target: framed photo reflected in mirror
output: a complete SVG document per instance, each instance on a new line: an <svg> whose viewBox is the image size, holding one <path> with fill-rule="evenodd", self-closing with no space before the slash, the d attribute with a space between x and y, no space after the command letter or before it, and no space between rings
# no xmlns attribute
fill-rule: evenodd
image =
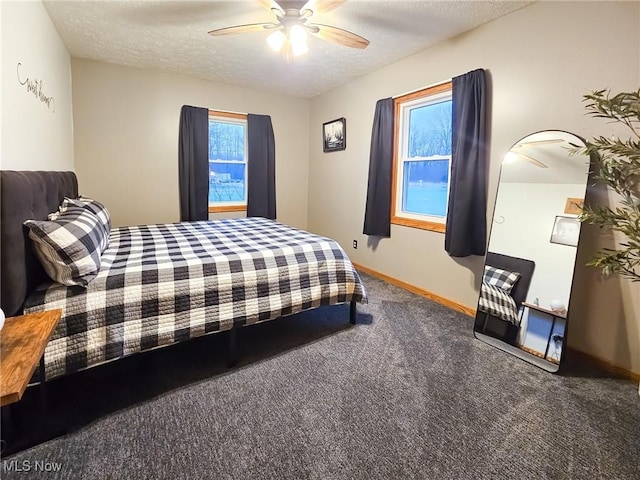
<svg viewBox="0 0 640 480"><path fill-rule="evenodd" d="M580 222L577 217L560 216L556 216L551 237L550 242L553 243L577 247L580 230Z"/></svg>

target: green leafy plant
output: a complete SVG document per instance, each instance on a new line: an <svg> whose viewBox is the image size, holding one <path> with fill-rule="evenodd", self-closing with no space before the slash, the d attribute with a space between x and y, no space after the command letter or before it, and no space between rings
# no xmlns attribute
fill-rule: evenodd
<svg viewBox="0 0 640 480"><path fill-rule="evenodd" d="M586 148L582 151L594 158L596 168L594 174L595 180L607 186L620 196L620 202L612 208L605 205L586 206L579 220L623 234L626 238L616 244L616 248L604 248L587 264L600 268L605 275L617 274L632 281L640 281L640 89L636 91L613 95L607 90L594 91L584 96L588 116L603 118L624 125L632 133L629 139L598 137L586 142Z"/></svg>

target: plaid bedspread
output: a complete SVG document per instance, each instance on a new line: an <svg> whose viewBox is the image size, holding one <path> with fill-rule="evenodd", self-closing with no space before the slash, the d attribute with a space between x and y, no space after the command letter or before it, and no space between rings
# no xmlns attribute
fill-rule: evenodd
<svg viewBox="0 0 640 480"><path fill-rule="evenodd" d="M488 283L483 282L480 289L479 310L490 314L496 317L519 326L519 316L518 309L514 300L510 295L500 288Z"/></svg>
<svg viewBox="0 0 640 480"><path fill-rule="evenodd" d="M262 218L242 218L215 221L123 227L111 230L109 246L102 255L100 271L86 289L53 283L42 285L26 302L25 313L61 308L63 316L45 351L46 377L50 378L82 369L137 352L242 325L253 324L324 305L366 300L366 291L356 271L342 248L333 240Z"/></svg>

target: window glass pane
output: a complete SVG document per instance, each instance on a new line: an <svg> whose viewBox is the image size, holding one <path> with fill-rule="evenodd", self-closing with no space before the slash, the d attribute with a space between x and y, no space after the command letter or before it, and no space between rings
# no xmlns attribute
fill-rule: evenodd
<svg viewBox="0 0 640 480"><path fill-rule="evenodd" d="M451 155L451 150L452 100L441 102L411 109L409 113L409 126L408 157L425 157L437 155Z"/></svg>
<svg viewBox="0 0 640 480"><path fill-rule="evenodd" d="M222 202L241 202L245 201L245 174L246 164L234 162L209 162L209 203Z"/></svg>
<svg viewBox="0 0 640 480"><path fill-rule="evenodd" d="M412 161L404 161L404 170L402 192L402 211L411 213L427 215L444 218L446 214L449 176L449 159L444 160Z"/></svg>
<svg viewBox="0 0 640 480"><path fill-rule="evenodd" d="M236 202L246 202L246 188L245 181L246 177L245 148L245 124L221 122L209 120L209 204Z"/></svg>
<svg viewBox="0 0 640 480"><path fill-rule="evenodd" d="M245 126L241 124L226 123L209 121L209 160L233 160L244 161L244 146L245 137L244 130Z"/></svg>

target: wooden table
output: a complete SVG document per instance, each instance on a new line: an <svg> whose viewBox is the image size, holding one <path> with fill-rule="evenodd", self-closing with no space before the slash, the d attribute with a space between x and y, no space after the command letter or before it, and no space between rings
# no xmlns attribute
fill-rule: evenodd
<svg viewBox="0 0 640 480"><path fill-rule="evenodd" d="M41 362L45 348L53 332L61 317L62 310L53 310L9 318L7 318L3 328L0 332L0 390L1 400L0 407L19 401L24 393L29 381L32 377L36 367L40 362L42 379L44 379L44 362Z"/></svg>

